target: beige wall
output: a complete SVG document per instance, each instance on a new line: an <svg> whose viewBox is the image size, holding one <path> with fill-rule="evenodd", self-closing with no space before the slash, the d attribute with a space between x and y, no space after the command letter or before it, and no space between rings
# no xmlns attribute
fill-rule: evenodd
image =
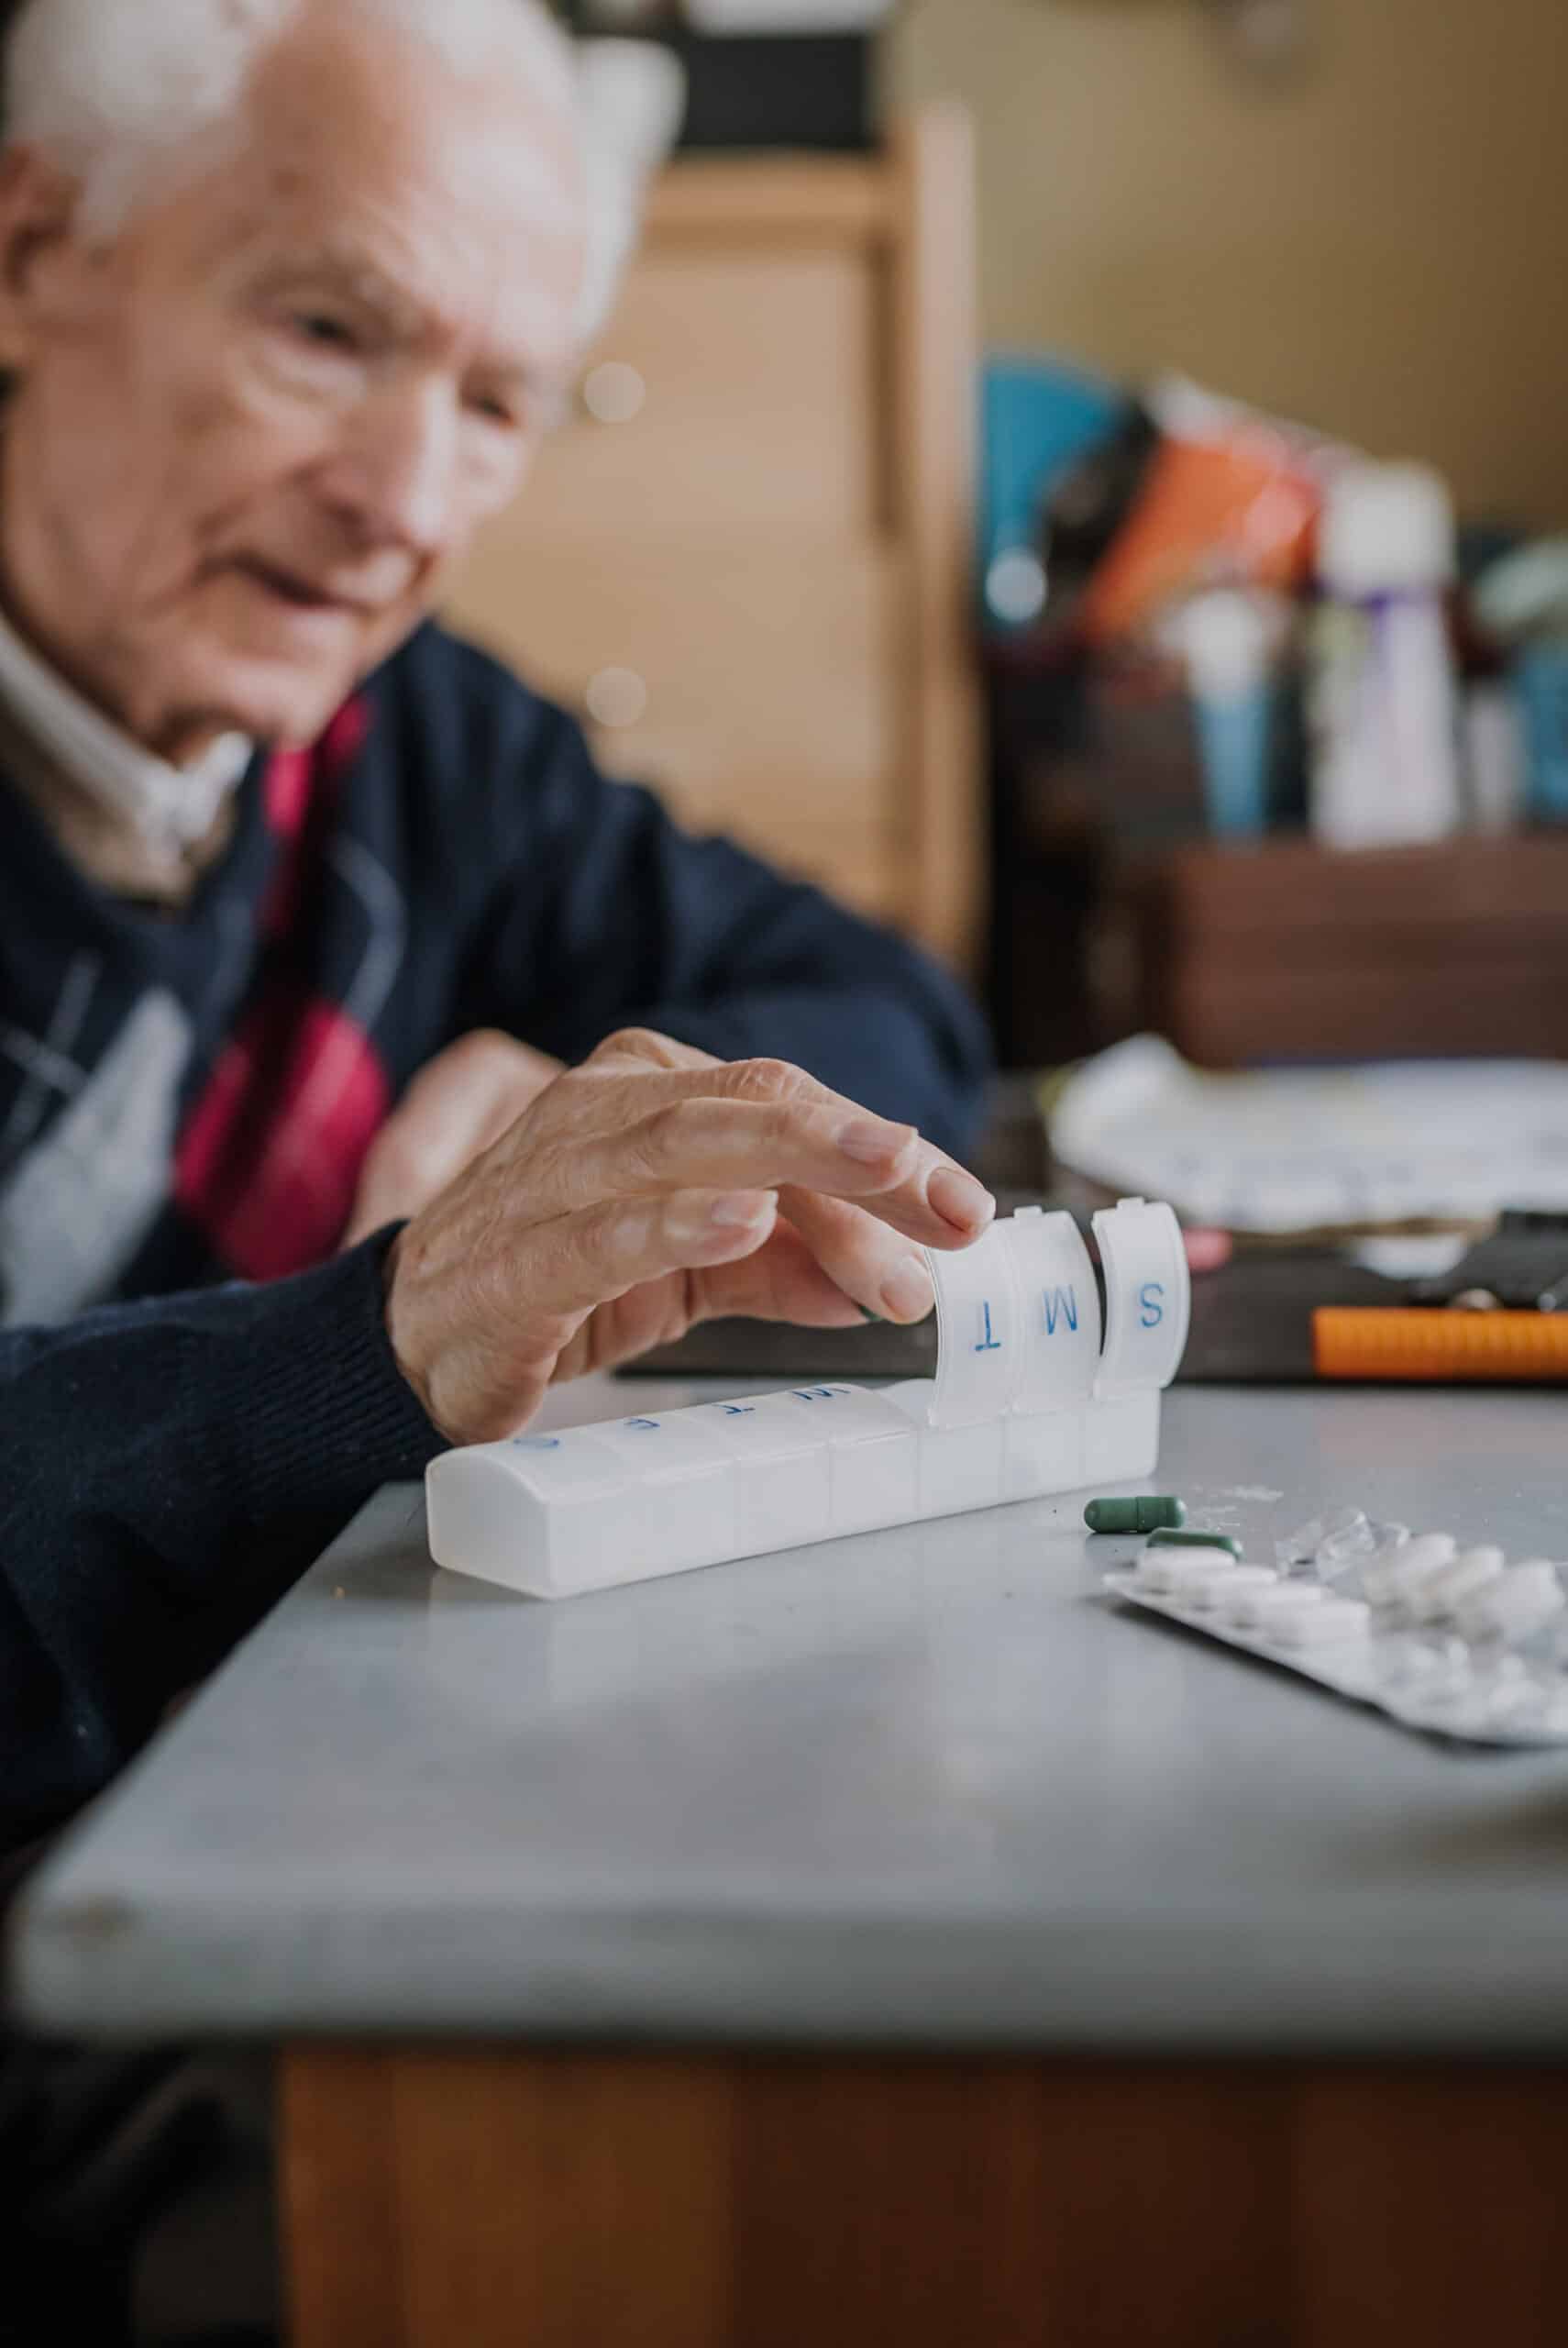
<svg viewBox="0 0 1568 2348"><path fill-rule="evenodd" d="M1470 509L1568 527L1568 0L1308 0L1321 28L1316 65L1295 85L1267 92L1240 74L1195 6L1147 0L908 0L889 68L896 99L955 93L969 101L980 131L984 319L992 340L1050 346L1128 375L1168 364L1394 455L1420 455L1445 467Z"/></svg>

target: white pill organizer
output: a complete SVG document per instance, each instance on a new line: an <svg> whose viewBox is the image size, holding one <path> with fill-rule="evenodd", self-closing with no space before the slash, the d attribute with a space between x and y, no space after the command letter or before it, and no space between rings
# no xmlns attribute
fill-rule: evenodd
<svg viewBox="0 0 1568 2348"><path fill-rule="evenodd" d="M1103 1330L1099 1284L1083 1238L1070 1214L1029 1208L1000 1221L967 1250L927 1255L936 1290L939 1342L936 1377L875 1391L833 1381L461 1449L437 1459L426 1472L429 1548L439 1565L542 1598L562 1597L932 1517L1151 1476L1158 1458L1161 1399L1186 1349L1191 1293L1181 1232L1169 1206L1130 1199L1093 1217L1107 1297Z"/></svg>

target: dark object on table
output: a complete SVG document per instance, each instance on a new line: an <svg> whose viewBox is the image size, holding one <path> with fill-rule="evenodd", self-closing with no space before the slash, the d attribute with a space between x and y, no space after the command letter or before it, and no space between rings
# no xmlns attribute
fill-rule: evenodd
<svg viewBox="0 0 1568 2348"><path fill-rule="evenodd" d="M1539 1384L1568 1381L1568 1225L1562 1213L1505 1212L1492 1235L1478 1243L1446 1275L1408 1284L1402 1296L1391 1290L1372 1312L1345 1311L1343 1299L1314 1314L1314 1364L1322 1377L1376 1382Z"/></svg>
<svg viewBox="0 0 1568 2348"><path fill-rule="evenodd" d="M1509 1211L1501 1217L1495 1232L1471 1250L1443 1277L1414 1283L1408 1301L1422 1304L1553 1312L1568 1311L1568 1214Z"/></svg>

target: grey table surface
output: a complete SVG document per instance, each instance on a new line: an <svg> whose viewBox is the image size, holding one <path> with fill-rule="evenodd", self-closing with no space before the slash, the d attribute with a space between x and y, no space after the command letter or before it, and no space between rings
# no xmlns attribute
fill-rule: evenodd
<svg viewBox="0 0 1568 2348"><path fill-rule="evenodd" d="M1101 1595L1099 1575L1132 1545L1086 1538L1077 1500L1036 1502L716 1568L551 1606L436 1571L425 1550L419 1492L383 1493L54 1857L24 1903L12 1952L15 1987L38 2022L84 2034L492 2033L510 2037L1022 2047L1056 2052L1568 2054L1568 1751L1504 1755L1447 1746ZM1564 1401L1551 1396L1201 1390L1170 1399L1162 1478L1203 1518L1261 1542L1334 1501L1527 1552L1568 1555ZM554 1423L622 1412L624 1394L599 1385L556 1399ZM639 1386L638 1409L693 1399Z"/></svg>

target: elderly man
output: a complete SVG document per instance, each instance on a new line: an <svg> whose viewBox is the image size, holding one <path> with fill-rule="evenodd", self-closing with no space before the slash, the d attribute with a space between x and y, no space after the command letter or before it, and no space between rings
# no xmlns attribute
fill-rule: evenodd
<svg viewBox="0 0 1568 2348"><path fill-rule="evenodd" d="M718 1312L848 1325L864 1309L909 1322L933 1301L918 1246L962 1246L985 1228L992 1202L956 1164L985 1051L961 991L914 952L722 844L683 838L646 794L603 781L571 721L422 620L470 532L516 491L575 368L594 247L565 43L525 0L29 0L10 34L0 200L0 1836L40 1833L94 1789L379 1482L525 1423L551 1381L626 1357Z"/></svg>
<svg viewBox="0 0 1568 2348"><path fill-rule="evenodd" d="M628 1357L712 1312L748 1312L833 1327L870 1310L908 1322L932 1304L919 1244L960 1246L984 1228L991 1202L955 1164L985 1054L962 993L918 956L722 844L683 839L646 794L604 782L572 723L424 621L451 560L520 484L574 368L601 270L566 46L531 0L33 0L11 16L0 193L0 1850L45 1832L95 1789L378 1483L526 1422L550 1381ZM0 2194L43 2250L35 2317L17 2254L0 2243L0 2331L120 2341L133 2238L166 2187L170 2133L138 2117L142 2159L119 2143L141 2077L15 2056L0 2076L0 2150L32 2142L30 2183Z"/></svg>

